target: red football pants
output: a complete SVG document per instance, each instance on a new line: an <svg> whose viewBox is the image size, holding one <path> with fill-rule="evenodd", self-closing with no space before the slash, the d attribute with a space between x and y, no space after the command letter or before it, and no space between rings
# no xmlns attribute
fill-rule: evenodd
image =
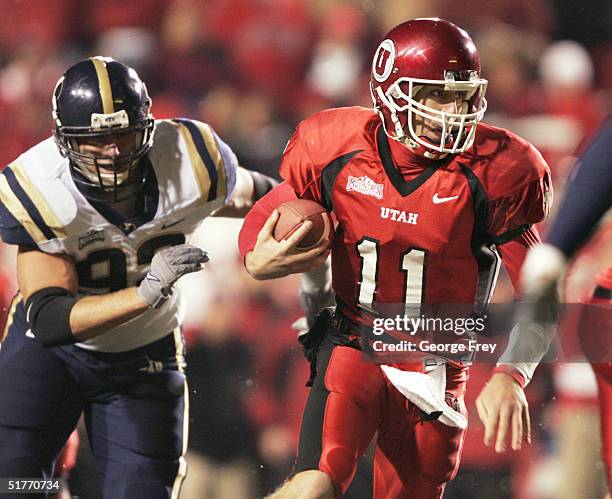
<svg viewBox="0 0 612 499"><path fill-rule="evenodd" d="M596 377L601 418L602 446L602 458L606 467L607 477L609 486L612 490L612 362L598 362L601 356L610 351L612 343L612 300L593 296L588 303L595 306L586 305L582 312L579 324L579 334L583 350L591 362Z"/></svg>
<svg viewBox="0 0 612 499"><path fill-rule="evenodd" d="M378 365L363 360L361 352L351 347L334 345L326 341L319 350L316 377L303 416L297 461L294 472L299 472L311 469L319 469L331 477L338 495L346 492L355 474L358 460L377 431L378 433L374 462L374 499L431 499L441 497L446 483L456 475L465 431L447 426L435 420L427 421L424 414L389 383ZM455 369L448 367L447 372L447 391L457 398L464 411L463 398L467 373L465 369Z"/></svg>

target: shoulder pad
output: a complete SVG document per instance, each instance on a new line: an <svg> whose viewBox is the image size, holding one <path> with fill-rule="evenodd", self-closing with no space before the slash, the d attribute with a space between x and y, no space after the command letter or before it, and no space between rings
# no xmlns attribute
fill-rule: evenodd
<svg viewBox="0 0 612 499"><path fill-rule="evenodd" d="M170 161L178 162L179 172L159 172L163 175L180 175L182 183L187 182L188 177L195 184L199 203L203 204L220 199L225 200L230 195L235 183L237 164L237 159L229 147L219 139L210 126L199 121L180 118L182 119L162 120L158 122L154 146L150 156L154 164L166 165L164 158ZM172 153L173 159L167 156Z"/></svg>
<svg viewBox="0 0 612 499"><path fill-rule="evenodd" d="M487 192L489 199L495 199L506 196L534 182L538 183L550 175L550 171L546 162L539 151L531 144L512 132L486 124L480 124L473 151L466 155L471 161L470 167L479 178Z"/></svg>
<svg viewBox="0 0 612 499"><path fill-rule="evenodd" d="M66 237L65 227L77 217L77 207L74 198L60 178L56 174L60 172L54 160L53 154L44 154L50 152L49 143L45 141L24 154L2 171L0 178L0 200L10 214L25 230L37 245L49 240ZM67 163L63 174L70 174L66 171ZM56 149L56 154L62 159Z"/></svg>

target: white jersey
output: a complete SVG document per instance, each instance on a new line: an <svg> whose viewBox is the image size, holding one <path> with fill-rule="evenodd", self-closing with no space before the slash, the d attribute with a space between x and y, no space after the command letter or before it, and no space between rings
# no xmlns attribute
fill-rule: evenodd
<svg viewBox="0 0 612 499"><path fill-rule="evenodd" d="M184 243L205 217L225 205L236 183L237 159L231 149L217 136L209 125L196 120L157 120L153 146L148 155L156 178L158 195L157 210L151 220L127 233L101 215L76 187L70 172L68 159L62 156L52 138L45 140L23 154L0 174L0 230L6 243L23 244L25 238L44 253L70 255L76 264L79 284L79 295L103 294L138 285L149 269L154 252L164 246ZM158 340L178 327L181 321L180 289L175 292L161 308L147 312L98 337L78 344L82 348L110 352L127 351Z"/></svg>

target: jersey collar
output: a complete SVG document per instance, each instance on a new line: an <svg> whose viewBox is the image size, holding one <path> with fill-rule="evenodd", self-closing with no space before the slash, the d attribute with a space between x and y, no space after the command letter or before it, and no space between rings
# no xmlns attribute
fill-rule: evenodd
<svg viewBox="0 0 612 499"><path fill-rule="evenodd" d="M395 188L404 198L416 190L428 180L442 164L446 163L446 159L435 161L428 160L423 165L423 171L413 179L405 181L402 176L392 157L389 142L383 126L379 126L376 133L377 148L382 163L386 173L390 181Z"/></svg>

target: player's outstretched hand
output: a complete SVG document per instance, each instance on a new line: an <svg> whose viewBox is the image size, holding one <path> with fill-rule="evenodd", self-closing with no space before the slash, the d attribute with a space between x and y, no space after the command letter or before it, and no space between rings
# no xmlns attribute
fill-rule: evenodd
<svg viewBox="0 0 612 499"><path fill-rule="evenodd" d="M479 416L485 427L484 443L488 446L495 444L495 451L502 454L506 449L506 436L511 432L511 449L520 451L523 441L531 443L531 431L528 404L522 387L509 375L502 373L495 373L483 389L477 399L476 404Z"/></svg>
<svg viewBox="0 0 612 499"><path fill-rule="evenodd" d="M164 248L156 253L153 257L149 271L138 288L138 295L152 308L158 308L172 293L172 287L179 278L186 274L202 270L202 264L210 260L207 252L199 248L186 244Z"/></svg>
<svg viewBox="0 0 612 499"><path fill-rule="evenodd" d="M251 276L261 280L282 277L290 274L303 272L322 265L331 251L328 249L329 241L323 240L316 246L306 251L300 250L296 247L306 235L312 226L312 222L306 221L287 239L280 241L276 241L273 235L274 228L280 216L278 210L274 210L259 233L254 249L247 254L245 260L246 268Z"/></svg>

